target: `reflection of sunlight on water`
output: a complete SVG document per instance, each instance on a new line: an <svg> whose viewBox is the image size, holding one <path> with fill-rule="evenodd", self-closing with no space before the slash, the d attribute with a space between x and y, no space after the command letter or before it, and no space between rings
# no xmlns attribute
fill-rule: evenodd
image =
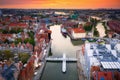
<svg viewBox="0 0 120 80"><path fill-rule="evenodd" d="M53 40L52 41L51 49L52 49L53 56L58 55L56 56L60 56L64 53L68 54L66 55L70 57L75 57L76 55L76 50L80 49L81 48L77 46L73 46L72 42L71 44L71 40L68 36L67 38L63 37L60 31L60 26L58 25L54 25L56 26L51 26L51 28L50 28L52 31L52 35L51 36Z"/></svg>
<svg viewBox="0 0 120 80"><path fill-rule="evenodd" d="M105 31L105 29L103 25L101 24L103 23L98 23L97 27L96 27L99 33L99 37L103 37L106 36Z"/></svg>
<svg viewBox="0 0 120 80"><path fill-rule="evenodd" d="M62 36L60 31L60 27L58 24L57 26L53 26L49 28L52 30L52 34L51 36L53 40L52 41L51 47L51 51L53 55L50 57L62 57L62 54L65 53L66 53L66 56L69 57L75 57L76 55L76 50L79 49L80 49L80 47L74 46L73 46L69 37L66 38ZM77 70L76 63L73 63L67 62L67 69L66 73L62 73L61 69L62 67L62 63L60 62L47 62L44 70L43 75L41 80L78 80L78 75Z"/></svg>

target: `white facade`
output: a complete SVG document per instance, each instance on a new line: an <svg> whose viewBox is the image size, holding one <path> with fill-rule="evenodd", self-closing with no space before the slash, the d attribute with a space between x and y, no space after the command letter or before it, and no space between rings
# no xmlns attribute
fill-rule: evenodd
<svg viewBox="0 0 120 80"><path fill-rule="evenodd" d="M116 48L114 49L120 53L120 44L116 44L114 48Z"/></svg>
<svg viewBox="0 0 120 80"><path fill-rule="evenodd" d="M95 48L97 45L96 43L86 43L85 46L85 57L88 62L87 63L89 62L90 66L95 63L98 62L97 57L99 57L102 59L102 55L100 56L99 51L99 49ZM115 58L119 58L118 53L119 55L118 50L120 50L120 44L116 44L114 51L112 48L111 50L111 45L109 44L105 44L105 48L106 47L108 51L107 52L110 52ZM94 57L94 53L96 52L95 56L96 55L96 57L95 57ZM91 45L93 47L91 50ZM106 51L105 52L104 54L106 54ZM101 51L104 52L104 51L105 50ZM93 59L95 58L96 58L97 59Z"/></svg>
<svg viewBox="0 0 120 80"><path fill-rule="evenodd" d="M87 77L90 77L91 69L92 66L98 66L102 69L101 70L107 69L108 70L113 70L120 69L120 57L117 55L120 54L116 51L119 49L119 44L116 44L116 49L111 49L111 45L109 44L99 45L96 43L85 43L85 54L84 55L86 67L85 65L85 75L86 73Z"/></svg>
<svg viewBox="0 0 120 80"><path fill-rule="evenodd" d="M101 20L103 19L97 16L90 16L91 18L99 20Z"/></svg>
<svg viewBox="0 0 120 80"><path fill-rule="evenodd" d="M111 50L111 45L109 44L107 44L105 45L108 50Z"/></svg>
<svg viewBox="0 0 120 80"><path fill-rule="evenodd" d="M85 56L86 54L86 59L89 67L87 68L90 68L92 66L99 66L100 64L96 57L93 56L94 50L95 49L93 45L93 49L90 49L91 45L92 44L88 43L86 44L85 45L85 51L86 49L85 53L86 52ZM97 51L97 50L96 49L96 51Z"/></svg>
<svg viewBox="0 0 120 80"><path fill-rule="evenodd" d="M75 38L85 38L86 37L86 33L75 33L73 30L72 32L72 36Z"/></svg>

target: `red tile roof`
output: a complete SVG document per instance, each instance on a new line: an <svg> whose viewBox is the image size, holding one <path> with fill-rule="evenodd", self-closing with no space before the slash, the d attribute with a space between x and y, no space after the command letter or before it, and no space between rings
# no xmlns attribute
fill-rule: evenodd
<svg viewBox="0 0 120 80"><path fill-rule="evenodd" d="M115 70L114 75L115 80L120 80L120 72L116 71Z"/></svg>
<svg viewBox="0 0 120 80"><path fill-rule="evenodd" d="M112 31L119 33L120 33L120 21L119 21L112 20L108 22L108 25Z"/></svg>
<svg viewBox="0 0 120 80"><path fill-rule="evenodd" d="M15 26L14 27L18 25L15 23L11 23L7 26L11 27Z"/></svg>
<svg viewBox="0 0 120 80"><path fill-rule="evenodd" d="M18 26L22 28L27 28L29 26L27 24L23 23L19 23Z"/></svg>
<svg viewBox="0 0 120 80"><path fill-rule="evenodd" d="M50 30L46 31L49 33L52 33L52 31Z"/></svg>
<svg viewBox="0 0 120 80"><path fill-rule="evenodd" d="M4 21L10 21L10 18L5 18Z"/></svg>
<svg viewBox="0 0 120 80"><path fill-rule="evenodd" d="M22 19L25 20L35 20L35 19L29 16L23 16Z"/></svg>
<svg viewBox="0 0 120 80"><path fill-rule="evenodd" d="M0 30L1 29L4 27L0 26Z"/></svg>
<svg viewBox="0 0 120 80"><path fill-rule="evenodd" d="M85 33L85 30L81 28L73 28L71 29L75 32L73 33Z"/></svg>
<svg viewBox="0 0 120 80"><path fill-rule="evenodd" d="M10 34L0 34L0 37L12 37L14 35Z"/></svg>
<svg viewBox="0 0 120 80"><path fill-rule="evenodd" d="M86 22L85 26L86 25L87 26L91 25L91 22Z"/></svg>
<svg viewBox="0 0 120 80"><path fill-rule="evenodd" d="M94 75L95 73L94 78L94 80L113 80L112 76L112 72L95 72Z"/></svg>
<svg viewBox="0 0 120 80"><path fill-rule="evenodd" d="M98 66L92 66L91 68L91 72L98 71L100 71L100 67Z"/></svg>
<svg viewBox="0 0 120 80"><path fill-rule="evenodd" d="M28 27L28 25L24 23L11 23L7 26L10 27L24 27L22 28Z"/></svg>

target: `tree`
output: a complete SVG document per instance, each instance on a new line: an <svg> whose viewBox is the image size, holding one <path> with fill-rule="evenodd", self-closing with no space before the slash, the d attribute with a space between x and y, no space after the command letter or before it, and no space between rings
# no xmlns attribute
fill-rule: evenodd
<svg viewBox="0 0 120 80"><path fill-rule="evenodd" d="M85 31L91 31L92 29L92 25L88 26L84 26Z"/></svg>
<svg viewBox="0 0 120 80"><path fill-rule="evenodd" d="M34 38L26 38L24 41L24 43L28 43L27 42L33 45L34 47L35 43Z"/></svg>
<svg viewBox="0 0 120 80"><path fill-rule="evenodd" d="M19 28L16 32L18 33L23 32L23 29Z"/></svg>
<svg viewBox="0 0 120 80"><path fill-rule="evenodd" d="M7 39L5 39L4 43L8 43L9 45L9 40Z"/></svg>
<svg viewBox="0 0 120 80"><path fill-rule="evenodd" d="M99 37L99 33L95 27L94 34L94 36Z"/></svg>
<svg viewBox="0 0 120 80"><path fill-rule="evenodd" d="M17 38L15 41L15 44L17 44L23 41L22 40L21 38Z"/></svg>
<svg viewBox="0 0 120 80"><path fill-rule="evenodd" d="M30 38L29 43L33 45L34 47L35 43L34 38Z"/></svg>
<svg viewBox="0 0 120 80"><path fill-rule="evenodd" d="M90 18L90 22L93 24L91 25L95 27L99 21L99 20L92 18Z"/></svg>
<svg viewBox="0 0 120 80"><path fill-rule="evenodd" d="M21 60L23 64L27 63L27 62L30 57L31 56L27 53L19 53L18 55L20 62Z"/></svg>
<svg viewBox="0 0 120 80"><path fill-rule="evenodd" d="M7 34L9 32L6 30L2 30L3 35L4 34Z"/></svg>
<svg viewBox="0 0 120 80"><path fill-rule="evenodd" d="M17 31L13 29L8 32L12 34L13 33L17 33Z"/></svg>
<svg viewBox="0 0 120 80"><path fill-rule="evenodd" d="M34 38L34 33L35 32L31 31L29 32L28 33L31 38Z"/></svg>
<svg viewBox="0 0 120 80"><path fill-rule="evenodd" d="M0 61L4 60L3 59L3 51L0 51Z"/></svg>
<svg viewBox="0 0 120 80"><path fill-rule="evenodd" d="M14 56L13 52L12 54L10 50L6 50L2 52L4 53L3 56L4 54L4 59L10 60L9 59L9 58L13 58Z"/></svg>

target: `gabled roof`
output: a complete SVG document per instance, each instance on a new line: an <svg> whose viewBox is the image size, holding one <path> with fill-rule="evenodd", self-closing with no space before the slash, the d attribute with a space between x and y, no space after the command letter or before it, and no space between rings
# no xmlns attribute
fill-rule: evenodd
<svg viewBox="0 0 120 80"><path fill-rule="evenodd" d="M7 26L10 27L24 27L24 28L28 26L26 23L11 23Z"/></svg>
<svg viewBox="0 0 120 80"><path fill-rule="evenodd" d="M25 20L36 20L30 16L23 16L22 19Z"/></svg>
<svg viewBox="0 0 120 80"><path fill-rule="evenodd" d="M5 21L10 21L10 17L9 19L8 17L3 20Z"/></svg>
<svg viewBox="0 0 120 80"><path fill-rule="evenodd" d="M8 26L10 27L17 26L17 24L15 23L10 23Z"/></svg>
<svg viewBox="0 0 120 80"><path fill-rule="evenodd" d="M85 30L81 28L73 28L71 29L75 32L73 33L85 33Z"/></svg>
<svg viewBox="0 0 120 80"><path fill-rule="evenodd" d="M24 23L19 23L18 26L23 27L27 27L28 25Z"/></svg>

